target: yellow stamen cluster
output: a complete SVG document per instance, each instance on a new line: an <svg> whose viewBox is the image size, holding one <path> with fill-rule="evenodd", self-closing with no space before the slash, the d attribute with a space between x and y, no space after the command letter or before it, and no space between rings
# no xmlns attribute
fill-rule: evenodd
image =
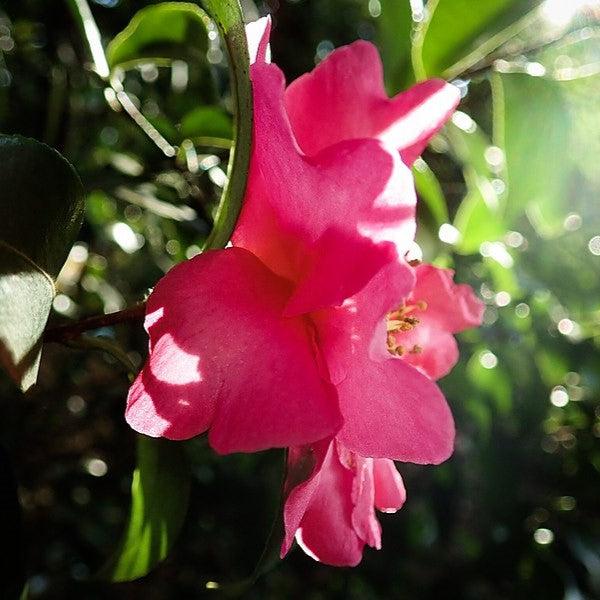
<svg viewBox="0 0 600 600"><path fill-rule="evenodd" d="M411 354L417 354L424 350L420 346L414 345L408 350L402 345L397 342L396 334L413 330L419 324L420 320L411 314L420 311L425 311L428 304L424 301L419 301L409 305L402 304L395 310L389 313L387 319L387 348L390 353L397 356L402 356L407 352Z"/></svg>

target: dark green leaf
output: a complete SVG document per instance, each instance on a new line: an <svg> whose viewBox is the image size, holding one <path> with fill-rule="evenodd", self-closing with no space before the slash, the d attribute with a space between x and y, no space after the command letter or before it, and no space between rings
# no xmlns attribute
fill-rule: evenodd
<svg viewBox="0 0 600 600"><path fill-rule="evenodd" d="M196 5L191 3L175 2L166 2L144 8L135 15L127 27L110 42L107 48L107 57L110 67L121 66L126 67L140 62L157 61L168 61L174 59L202 59L207 51L207 34L208 16Z"/></svg>
<svg viewBox="0 0 600 600"><path fill-rule="evenodd" d="M73 168L58 152L34 140L15 136L0 136L0 361L12 377L25 390L35 383L39 362L42 336L55 292L53 281L61 268L80 228L83 215L82 185Z"/></svg>
<svg viewBox="0 0 600 600"><path fill-rule="evenodd" d="M504 149L506 164L507 196L506 201L506 216L509 224L525 211L540 235L551 236L561 231L564 218L568 211L566 188L570 172L569 142L570 122L568 109L558 82L522 74L495 74L494 79L494 108L497 127L497 145Z"/></svg>
<svg viewBox="0 0 600 600"><path fill-rule="evenodd" d="M139 436L137 448L137 467L133 474L131 506L129 520L124 538L118 551L99 575L114 581L130 581L144 576L168 555L182 527L188 507L191 476L186 454L181 443Z"/></svg>
<svg viewBox="0 0 600 600"><path fill-rule="evenodd" d="M202 137L209 137L225 139L231 139L233 134L231 117L224 111L218 107L210 106L201 106L188 113L182 120L180 127L180 135L187 138Z"/></svg>
<svg viewBox="0 0 600 600"><path fill-rule="evenodd" d="M427 17L418 30L413 45L413 65L419 79L439 75L449 78L456 77L481 60L522 29L516 21L532 8L536 1L506 0L479 0L474 4L472 0L431 0L426 5Z"/></svg>
<svg viewBox="0 0 600 600"><path fill-rule="evenodd" d="M386 86L389 93L393 94L406 87L414 78L411 67L411 51L412 13L409 0L381 0L381 14L377 21L377 44L380 50L384 68Z"/></svg>

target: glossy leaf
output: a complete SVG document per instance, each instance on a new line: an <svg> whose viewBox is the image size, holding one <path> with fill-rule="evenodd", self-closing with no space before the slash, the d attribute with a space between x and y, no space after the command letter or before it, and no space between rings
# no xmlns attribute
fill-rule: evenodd
<svg viewBox="0 0 600 600"><path fill-rule="evenodd" d="M107 48L107 59L111 68L117 66L128 67L140 62L159 61L169 61L173 59L203 59L207 50L207 28L209 21L207 16L196 4L180 2L166 2L145 7L135 15L127 27L110 42Z"/></svg>
<svg viewBox="0 0 600 600"><path fill-rule="evenodd" d="M506 214L509 224L525 212L540 235L551 236L561 231L563 221L568 211L568 200L566 192L570 171L569 143L570 121L568 108L558 82L522 74L496 74L494 81L494 108L497 127L497 143L504 151L506 163L507 194L506 203Z"/></svg>
<svg viewBox="0 0 600 600"><path fill-rule="evenodd" d="M517 21L538 2L532 1L508 0L479 0L475 4L470 0L430 0L426 7L426 18L417 31L413 45L413 63L418 79L439 75L450 78L456 77L474 65L521 30Z"/></svg>
<svg viewBox="0 0 600 600"><path fill-rule="evenodd" d="M56 151L37 141L17 136L0 136L0 362L16 382L25 390L35 383L40 357L41 339L55 294L54 281L63 264L79 230L83 215L82 185L72 166Z"/></svg>
<svg viewBox="0 0 600 600"><path fill-rule="evenodd" d="M99 575L114 581L130 581L144 576L168 555L182 527L188 508L191 478L189 464L182 444L163 439L157 439L139 436L137 446L137 467L134 472L131 491L132 499L128 524L121 546L109 563Z"/></svg>

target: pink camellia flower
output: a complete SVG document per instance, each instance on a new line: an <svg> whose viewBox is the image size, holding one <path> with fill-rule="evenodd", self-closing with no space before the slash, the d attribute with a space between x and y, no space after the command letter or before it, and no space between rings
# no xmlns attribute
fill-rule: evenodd
<svg viewBox="0 0 600 600"><path fill-rule="evenodd" d="M285 534L281 550L282 557L288 552L295 538L308 555L322 562L336 566L354 566L360 562L365 545L381 549L381 527L375 515L375 508L385 512L394 512L403 506L406 496L402 480L391 460L366 458L345 448L337 438L289 450L284 512ZM480 325L484 307L467 285L454 285L451 271L423 264L416 267L416 283L410 295L389 313L386 320L387 346L391 361L407 361L434 380L446 374L458 360L458 350L453 334L468 328Z"/></svg>
<svg viewBox="0 0 600 600"><path fill-rule="evenodd" d="M333 53L312 74L286 91L282 71L267 62L268 20L251 27L254 59L250 69L254 98L254 138L246 196L231 248L205 253L175 267L158 283L148 300L145 325L150 337L150 357L129 392L126 419L135 430L150 435L183 440L208 430L209 442L217 452L255 451L272 447L303 446L335 435L344 448L359 455L426 463L439 463L452 452L454 428L449 408L435 383L411 365L388 354L384 316L412 291L415 273L402 259L413 238L415 197L411 173L405 163L440 127L459 99L456 89L442 82L419 86L393 100L383 99L381 81L372 82L371 69L380 78L381 69L374 49L362 42ZM317 132L328 115L307 119L313 104L300 111L303 96L336 103L336 109L349 115L321 140ZM372 83L371 98L365 92L362 118L359 104L345 105L347 98L359 99L356 76ZM350 127L355 120L372 116L372 128L359 131ZM340 73L340 53L350 71Z"/></svg>
<svg viewBox="0 0 600 600"><path fill-rule="evenodd" d="M360 562L365 544L381 549L381 527L375 515L375 508L383 512L395 512L402 507L406 498L406 492L401 478L392 460L365 458L344 448L336 439L289 450L288 461L289 476L286 485L286 498L284 510L285 532L281 550L281 558L286 555L295 539L307 554L318 561L335 566L355 566ZM307 478L298 483L294 480L308 474Z"/></svg>

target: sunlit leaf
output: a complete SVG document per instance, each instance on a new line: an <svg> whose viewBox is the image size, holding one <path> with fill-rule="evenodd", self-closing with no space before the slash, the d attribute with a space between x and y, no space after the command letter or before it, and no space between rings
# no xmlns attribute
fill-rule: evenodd
<svg viewBox="0 0 600 600"><path fill-rule="evenodd" d="M467 193L458 207L453 224L462 235L455 248L459 253L470 254L477 252L483 242L499 240L506 230L497 193L491 182L495 175L488 159L488 153L492 145L490 140L482 130L467 114L458 112L444 130L453 155L462 166L467 189Z"/></svg>
<svg viewBox="0 0 600 600"><path fill-rule="evenodd" d="M461 235L460 239L456 246L457 253L470 254L478 252L482 243L488 241L495 241L501 238L506 231L497 207L497 199L489 181L475 177L469 187L467 194L460 204L454 219L454 225Z"/></svg>
<svg viewBox="0 0 600 600"><path fill-rule="evenodd" d="M182 527L188 509L191 475L185 452L181 443L139 436L137 448L137 466L134 472L131 493L132 497L128 524L121 546L109 563L99 574L113 581L130 581L144 576L168 555Z"/></svg>
<svg viewBox="0 0 600 600"><path fill-rule="evenodd" d="M512 298L516 298L520 296L522 292L514 270L511 264L502 264L497 259L489 257L485 257L483 261L489 273L494 288L497 292L504 291L509 293Z"/></svg>
<svg viewBox="0 0 600 600"><path fill-rule="evenodd" d="M17 136L0 136L0 362L16 382L25 390L35 383L40 359L41 339L55 294L54 281L63 264L79 230L83 215L83 197L81 183L72 166L56 151L37 141Z"/></svg>
<svg viewBox="0 0 600 600"><path fill-rule="evenodd" d="M540 235L549 236L559 233L568 210L567 183L571 173L569 151L570 119L568 109L558 82L522 74L495 74L494 79L494 111L498 127L496 133L497 143L504 151L506 163L507 194L506 201L506 215L509 223L525 212Z"/></svg>
<svg viewBox="0 0 600 600"><path fill-rule="evenodd" d="M424 160L418 158L413 168L413 173L416 189L421 200L425 203L435 220L438 227L449 221L448 212L445 199L442 188L436 176Z"/></svg>
<svg viewBox="0 0 600 600"><path fill-rule="evenodd" d="M511 25L517 34L520 29L513 24L539 2L532 0L479 0L475 3L471 0L430 0L426 6L426 18L417 31L413 45L413 63L419 79L437 75L451 78L457 76L482 59L511 37Z"/></svg>
<svg viewBox="0 0 600 600"><path fill-rule="evenodd" d="M512 406L512 388L510 378L505 368L499 362L494 368L486 368L480 360L481 353L475 353L467 365L467 375L473 386L478 389L493 400L497 411L503 414L509 413Z"/></svg>
<svg viewBox="0 0 600 600"><path fill-rule="evenodd" d="M107 57L110 67L121 66L126 67L140 62L159 61L166 61L174 59L194 59L203 58L207 50L207 35L208 17L196 4L182 2L165 2L143 8L136 14L126 28L111 41L107 48Z"/></svg>

